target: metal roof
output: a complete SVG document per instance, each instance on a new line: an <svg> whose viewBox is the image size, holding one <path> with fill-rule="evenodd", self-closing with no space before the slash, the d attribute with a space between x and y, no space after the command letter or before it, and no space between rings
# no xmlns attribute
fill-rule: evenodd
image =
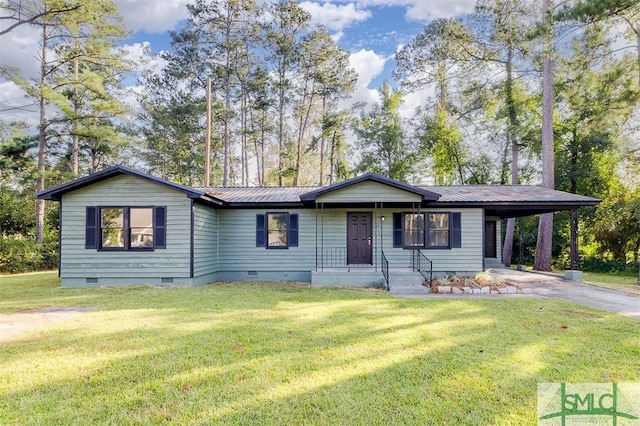
<svg viewBox="0 0 640 426"><path fill-rule="evenodd" d="M594 202L599 200L589 197L536 186L492 185L468 185L466 186L439 186L425 187L434 192L441 194L438 203L477 203L528 202L540 203L541 202Z"/></svg>
<svg viewBox="0 0 640 426"><path fill-rule="evenodd" d="M470 185L465 186L438 186L420 187L420 189L441 195L438 200L429 204L435 205L440 204L459 203L463 204L474 203L582 203L590 204L597 203L601 200L593 198L535 186ZM301 203L301 195L321 189L323 187L214 187L212 188L194 188L227 203Z"/></svg>
<svg viewBox="0 0 640 426"><path fill-rule="evenodd" d="M208 188L195 188L196 190L201 191L226 203L301 203L300 195L319 189L319 187L210 187Z"/></svg>
<svg viewBox="0 0 640 426"><path fill-rule="evenodd" d="M577 208L583 206L594 206L600 203L599 199L533 186L479 185L455 186L413 186L374 174L368 174L332 185L321 187L230 187L192 188L177 184L118 165L99 172L36 193L37 198L60 201L63 194L123 174L127 174L151 181L184 192L187 197L223 207L278 207L313 205L318 195L369 180L374 181L423 196L422 206L443 207L472 207L483 208L486 215L505 217L523 216ZM336 206L357 206L347 203L343 203ZM371 205L378 200L370 199Z"/></svg>

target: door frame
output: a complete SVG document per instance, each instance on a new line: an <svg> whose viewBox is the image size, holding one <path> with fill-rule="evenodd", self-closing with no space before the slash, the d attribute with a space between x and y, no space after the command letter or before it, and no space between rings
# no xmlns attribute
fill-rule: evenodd
<svg viewBox="0 0 640 426"><path fill-rule="evenodd" d="M346 265L373 265L374 260L373 255L374 246L373 229L373 212L369 211L359 212L351 212L347 211L346 218L347 223L346 236L345 234L346 242ZM350 256L350 218L354 215L365 215L369 218L368 222L368 227L367 231L369 244L368 245L368 253L369 263L364 263L359 262L357 263L351 263L350 260L352 256Z"/></svg>
<svg viewBox="0 0 640 426"><path fill-rule="evenodd" d="M498 242L497 231L497 220L485 220L484 226L483 249L483 258L497 258L497 246ZM487 246L488 238L491 237L493 241L493 244L491 249L491 253L488 253ZM493 222L493 231L490 235L487 231L487 225Z"/></svg>

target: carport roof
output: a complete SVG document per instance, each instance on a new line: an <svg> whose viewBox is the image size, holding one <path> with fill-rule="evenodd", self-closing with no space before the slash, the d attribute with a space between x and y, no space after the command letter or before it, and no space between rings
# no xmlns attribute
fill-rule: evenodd
<svg viewBox="0 0 640 426"><path fill-rule="evenodd" d="M485 209L487 215L504 218L534 215L578 208L584 206L596 206L602 201L599 199L536 186L514 185L469 185L465 186L437 186L429 187L432 191L442 195L435 204L439 206L464 207L480 207Z"/></svg>

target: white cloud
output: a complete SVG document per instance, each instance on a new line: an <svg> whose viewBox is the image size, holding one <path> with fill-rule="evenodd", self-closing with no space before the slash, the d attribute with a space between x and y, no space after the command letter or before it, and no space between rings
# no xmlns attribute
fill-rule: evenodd
<svg viewBox="0 0 640 426"><path fill-rule="evenodd" d="M356 83L356 89L349 101L352 104L363 102L367 104L367 110L374 103L379 101L379 95L377 89L369 89L368 86L372 80L381 74L388 59L377 54L372 50L362 49L355 53L351 54L349 58L350 66L355 70L358 75L358 79Z"/></svg>
<svg viewBox="0 0 640 426"><path fill-rule="evenodd" d="M115 0L118 5L125 24L128 29L134 33L142 30L151 33L162 33L169 30L173 30L179 21L187 18L188 14L186 6L189 0Z"/></svg>
<svg viewBox="0 0 640 426"><path fill-rule="evenodd" d="M36 78L39 74L39 62L38 57L41 51L39 44L41 31L35 26L23 25L2 36L1 35L2 47L0 50L0 66L10 68L18 69L21 77L26 78Z"/></svg>
<svg viewBox="0 0 640 426"><path fill-rule="evenodd" d="M343 5L336 5L328 2L321 4L316 2L304 1L298 5L312 15L312 22L323 25L329 30L340 31L354 23L366 20L372 16L370 11L356 8L355 4L351 3Z"/></svg>
<svg viewBox="0 0 640 426"><path fill-rule="evenodd" d="M333 0L332 3L351 5L356 4L359 8L364 9L372 7L405 7L407 10L406 16L407 20L420 21L427 21L435 18L456 16L463 13L471 12L475 6L476 0L359 0L355 1L349 0Z"/></svg>
<svg viewBox="0 0 640 426"><path fill-rule="evenodd" d="M133 62L137 65L133 73L141 73L150 70L160 70L166 66L166 61L160 57L162 52L156 54L152 54L151 43L147 41L143 42L126 45L120 47L124 50L126 59Z"/></svg>
<svg viewBox="0 0 640 426"><path fill-rule="evenodd" d="M25 122L28 126L37 127L39 120L38 110L33 98L28 98L24 90L13 82L6 81L0 83L0 114L3 122Z"/></svg>
<svg viewBox="0 0 640 426"><path fill-rule="evenodd" d="M399 108L399 112L400 116L406 119L410 119L415 117L417 111L425 106L425 100L433 98L434 92L434 88L430 86L426 88L404 94L402 103Z"/></svg>
<svg viewBox="0 0 640 426"><path fill-rule="evenodd" d="M434 18L442 18L451 17L466 13L473 11L476 1L477 0L450 0L446 1L438 0L417 0L407 5L407 11L406 16L407 20L420 21L427 21Z"/></svg>

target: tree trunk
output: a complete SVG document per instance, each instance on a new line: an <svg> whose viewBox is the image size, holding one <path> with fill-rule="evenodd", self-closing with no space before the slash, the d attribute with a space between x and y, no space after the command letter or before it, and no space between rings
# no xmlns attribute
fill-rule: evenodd
<svg viewBox="0 0 640 426"><path fill-rule="evenodd" d="M44 94L44 88L47 78L47 26L45 21L42 26L42 40L41 69L39 93L39 127L38 162L37 168L38 172L36 180L36 191L43 191L45 187L46 156L46 145L47 139L46 134L47 130L46 115L46 102ZM37 243L43 243L44 235L45 201L41 199L36 199L35 203L36 209L36 239Z"/></svg>
<svg viewBox="0 0 640 426"><path fill-rule="evenodd" d="M321 134L319 142L320 146L319 159L319 186L323 186L324 174L325 148L325 144L324 129L321 129Z"/></svg>
<svg viewBox="0 0 640 426"><path fill-rule="evenodd" d="M248 155L247 127L247 120L246 116L247 106L247 101L245 93L245 88L242 83L241 98L240 120L241 126L242 154L242 186L249 186Z"/></svg>
<svg viewBox="0 0 640 426"><path fill-rule="evenodd" d="M333 184L333 180L335 172L335 165L334 167L335 160L335 148L336 140L335 129L332 133L332 137L329 163L330 161L329 170L329 185Z"/></svg>
<svg viewBox="0 0 640 426"><path fill-rule="evenodd" d="M511 145L511 185L518 185L519 159L519 150L517 138L515 132L518 124L517 113L515 106L515 101L513 98L513 48L509 45L507 53L506 69L507 73L506 88L506 98L509 121L507 129L507 137L508 145ZM505 236L502 254L503 258L502 261L505 266L510 266L512 257L514 233L515 227L515 218L508 218L505 232Z"/></svg>
<svg viewBox="0 0 640 426"><path fill-rule="evenodd" d="M230 115L231 101L230 103L231 91L229 77L227 74L225 85L225 103L224 126L224 150L223 173L223 187L229 186L230 164Z"/></svg>
<svg viewBox="0 0 640 426"><path fill-rule="evenodd" d="M553 128L554 77L553 52L552 46L553 40L552 18L553 0L544 0L543 6L547 28L545 39L543 62L543 95L542 128L542 183L545 188L554 189L554 151ZM553 213L540 214L534 269L542 271L551 271L551 265L553 226Z"/></svg>
<svg viewBox="0 0 640 426"><path fill-rule="evenodd" d="M279 100L278 117L279 121L278 136L278 185L283 187L284 183L283 173L284 169L284 122L285 96L286 92L282 86L285 84L285 73L283 69L280 73L280 78L279 82L280 86L279 93Z"/></svg>
<svg viewBox="0 0 640 426"><path fill-rule="evenodd" d="M74 178L77 178L79 173L79 137L76 129L72 137L72 145L71 166L71 170ZM79 97L78 90L77 86L79 77L79 62L77 58L74 58L74 73L75 77L74 88L74 98L73 102L74 108L74 114L75 114L73 127L76 128L77 118L79 114Z"/></svg>

